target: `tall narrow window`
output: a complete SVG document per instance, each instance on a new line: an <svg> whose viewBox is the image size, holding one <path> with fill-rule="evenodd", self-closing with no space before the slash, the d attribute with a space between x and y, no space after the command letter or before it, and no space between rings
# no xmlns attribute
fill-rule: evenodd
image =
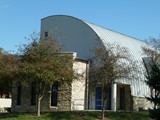
<svg viewBox="0 0 160 120"><path fill-rule="evenodd" d="M45 37L48 37L48 32L45 32Z"/></svg>
<svg viewBox="0 0 160 120"><path fill-rule="evenodd" d="M106 108L107 110L111 110L111 87L109 87L106 92L107 92L107 104Z"/></svg>
<svg viewBox="0 0 160 120"><path fill-rule="evenodd" d="M96 94L95 99L96 97L95 102L95 109L97 110L101 110L102 106L102 88L101 87L97 87L96 90Z"/></svg>
<svg viewBox="0 0 160 120"><path fill-rule="evenodd" d="M36 105L36 84L34 83L32 83L31 88L31 105Z"/></svg>
<svg viewBox="0 0 160 120"><path fill-rule="evenodd" d="M21 100L22 88L20 84L18 84L17 89L17 105L21 105Z"/></svg>
<svg viewBox="0 0 160 120"><path fill-rule="evenodd" d="M55 84L53 86L52 84L51 95L51 106L57 106L57 102L58 90L58 86L59 85Z"/></svg>

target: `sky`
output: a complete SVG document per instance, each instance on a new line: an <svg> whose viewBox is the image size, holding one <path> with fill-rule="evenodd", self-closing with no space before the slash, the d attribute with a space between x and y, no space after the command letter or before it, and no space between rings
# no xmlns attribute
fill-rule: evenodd
<svg viewBox="0 0 160 120"><path fill-rule="evenodd" d="M95 24L133 37L143 40L149 39L149 37L153 37L158 38L160 34L160 0L0 0L0 47L7 51L15 53L18 49L18 45L27 43L25 37L28 37L34 32L40 33L41 20L42 18L53 15L67 15L72 16Z"/></svg>

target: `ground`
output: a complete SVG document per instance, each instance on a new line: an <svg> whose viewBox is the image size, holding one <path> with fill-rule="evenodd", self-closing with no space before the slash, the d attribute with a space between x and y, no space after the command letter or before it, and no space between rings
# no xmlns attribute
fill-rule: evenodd
<svg viewBox="0 0 160 120"><path fill-rule="evenodd" d="M67 111L65 112L56 112L46 113L42 113L40 117L37 117L35 113L4 113L0 114L0 120L76 120L100 120L100 111L71 111L67 112ZM149 117L148 112L112 112L106 111L105 114L106 120L151 120Z"/></svg>

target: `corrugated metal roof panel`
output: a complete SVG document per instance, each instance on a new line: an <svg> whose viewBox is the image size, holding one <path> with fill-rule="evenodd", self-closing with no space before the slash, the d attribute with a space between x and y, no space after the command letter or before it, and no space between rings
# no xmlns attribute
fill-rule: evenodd
<svg viewBox="0 0 160 120"><path fill-rule="evenodd" d="M141 48L145 46L147 46L147 44L145 42L132 37L130 37L126 35L120 33L107 29L104 28L87 22L84 22L88 25L94 30L101 39L105 46L108 43L116 43L124 47L128 48L129 52L133 55L136 60L142 60L143 52Z"/></svg>
<svg viewBox="0 0 160 120"><path fill-rule="evenodd" d="M120 45L121 46L128 48L129 53L131 54L134 59L138 61L142 61L142 58L145 57L143 53L142 47L147 47L148 45L143 41L137 39L120 33L107 29L104 28L87 22L84 22L88 25L95 31L98 36L102 41L102 42L106 47L108 42L109 43L113 44L115 43ZM144 81L145 80L145 76L143 75L139 75L139 80L132 81L128 80L121 80L117 81L117 82L125 84L130 84L131 86L131 92L133 96L139 96L143 97L149 95L149 88ZM143 63L142 66L143 68Z"/></svg>

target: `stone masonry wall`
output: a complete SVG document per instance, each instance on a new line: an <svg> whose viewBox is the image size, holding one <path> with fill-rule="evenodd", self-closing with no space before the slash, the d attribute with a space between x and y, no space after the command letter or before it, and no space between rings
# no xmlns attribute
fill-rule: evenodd
<svg viewBox="0 0 160 120"><path fill-rule="evenodd" d="M56 110L61 111L69 111L73 109L73 105L71 108L71 101L80 99L82 100L77 103L82 105L76 109L78 109L84 110L85 93L85 89L86 71L86 60L85 63L82 59L82 61L75 61L73 67L78 73L83 74L85 74L80 79L74 82L72 83L74 84L65 84L58 86L58 91L57 106L51 107L51 88L52 87L48 86L43 97L41 101L41 111L43 112ZM21 105L17 105L17 86L14 86L12 90L12 112L36 112L37 106L35 105L31 105L31 88L29 84L28 86L24 87L23 85L22 89L21 94L22 92L21 99Z"/></svg>
<svg viewBox="0 0 160 120"><path fill-rule="evenodd" d="M31 105L31 90L30 86L22 87L21 103L21 105L17 105L17 88L15 85L12 90L12 112L36 112L37 105L36 107L36 105ZM51 109L50 106L50 89L49 85L46 89L44 96L41 101L41 111L44 112L48 111L52 111L55 109Z"/></svg>
<svg viewBox="0 0 160 120"><path fill-rule="evenodd" d="M31 95L30 92L31 94L30 87L29 86L25 87L22 87L21 92L22 92L21 97L21 105L17 105L17 86L14 86L12 90L12 112L35 112L36 108L35 110L35 106L33 106L30 104L31 102L30 103Z"/></svg>
<svg viewBox="0 0 160 120"><path fill-rule="evenodd" d="M135 111L139 111L140 109L147 110L150 108L153 108L153 104L150 102L144 97L139 97L133 96L133 110Z"/></svg>
<svg viewBox="0 0 160 120"><path fill-rule="evenodd" d="M80 75L81 73L82 77L81 76L78 80L74 80L72 84L72 97L71 110L84 110L85 108L85 100L88 98L85 98L86 92L87 92L86 89L86 67L87 69L86 63L76 61L73 65L73 69L77 70Z"/></svg>
<svg viewBox="0 0 160 120"><path fill-rule="evenodd" d="M64 84L60 86L59 85L58 92L58 97L57 104L58 102L57 106L57 110L60 111L70 111L71 109L71 84Z"/></svg>
<svg viewBox="0 0 160 120"><path fill-rule="evenodd" d="M147 110L149 109L147 108L151 108L154 106L144 97L132 96L131 93L130 86L128 85L118 85L117 90L117 110L121 110L119 109L120 107L120 102L119 97L120 99L119 95L120 87L125 87L125 102L124 100L125 104L125 111L130 111L134 110L135 111L139 111L140 109Z"/></svg>

